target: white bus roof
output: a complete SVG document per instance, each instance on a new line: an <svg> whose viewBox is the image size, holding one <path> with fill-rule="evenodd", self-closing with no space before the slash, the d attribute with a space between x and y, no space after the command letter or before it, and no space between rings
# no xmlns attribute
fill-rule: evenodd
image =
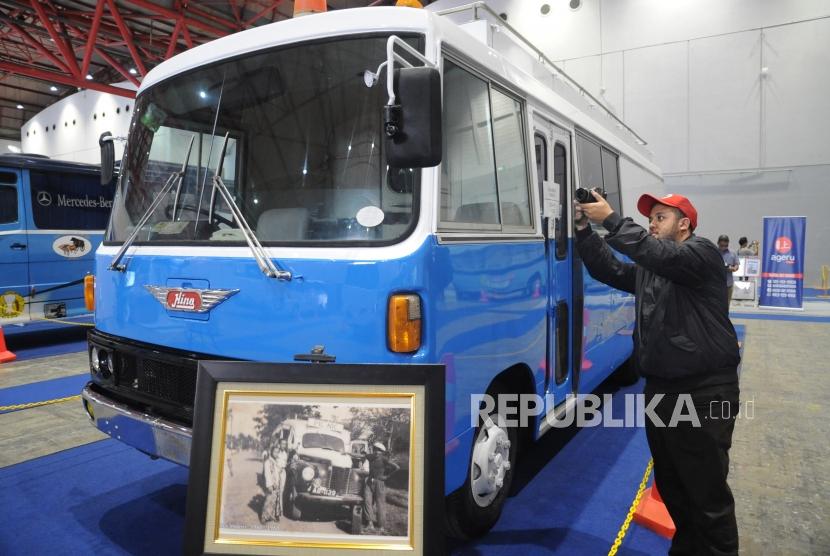
<svg viewBox="0 0 830 556"><path fill-rule="evenodd" d="M158 65L143 80L139 93L172 76L218 61L279 46L323 38L373 33L417 33L426 35L426 57L434 60L437 41L474 62L481 68L504 79L504 84L534 100L537 105L545 106L561 118L588 132L650 172L660 174L649 152L632 132L611 113L550 62L522 43L522 39L502 21L478 21L487 26L500 24L507 29L500 35L497 49L487 45L485 37L476 37L478 29L471 25L459 26L450 19L458 20L459 10L453 10L452 16L443 16L428 10L396 7L370 7L340 10L290 19L240 32L193 48ZM477 19L492 12L480 4L474 13Z"/></svg>

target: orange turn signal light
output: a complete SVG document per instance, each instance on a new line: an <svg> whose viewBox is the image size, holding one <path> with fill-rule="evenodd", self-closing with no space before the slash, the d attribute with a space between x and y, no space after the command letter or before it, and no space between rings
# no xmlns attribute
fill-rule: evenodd
<svg viewBox="0 0 830 556"><path fill-rule="evenodd" d="M85 306L88 311L94 311L95 306L94 301L94 294L95 280L94 275L89 274L84 277L84 296Z"/></svg>
<svg viewBox="0 0 830 556"><path fill-rule="evenodd" d="M421 345L422 314L420 297L415 294L396 294L389 297L388 312L388 342L390 350L397 353L409 353L417 351Z"/></svg>

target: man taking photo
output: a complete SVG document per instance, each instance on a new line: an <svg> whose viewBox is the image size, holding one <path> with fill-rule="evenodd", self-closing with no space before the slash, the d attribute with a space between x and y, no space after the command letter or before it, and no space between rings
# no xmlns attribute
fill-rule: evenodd
<svg viewBox="0 0 830 556"><path fill-rule="evenodd" d="M645 381L645 404L649 404L655 396L663 395L654 411L662 423L646 419L646 434L654 462L655 481L676 527L669 555L738 555L738 536L733 497L727 482L728 456L739 397L737 368L740 360L735 329L729 321L725 269L719 250L712 242L693 233L697 225L697 211L687 198L672 193L661 198L643 194L637 203L638 211L649 218L648 230L615 213L602 196L592 191L594 202L576 203L574 213L578 251L593 278L636 296L636 321L634 335L634 360ZM691 395L700 425L685 420L667 428L680 395ZM590 228L589 221L603 226L609 233L602 238ZM634 263L625 263L616 258L608 246L629 257Z"/></svg>

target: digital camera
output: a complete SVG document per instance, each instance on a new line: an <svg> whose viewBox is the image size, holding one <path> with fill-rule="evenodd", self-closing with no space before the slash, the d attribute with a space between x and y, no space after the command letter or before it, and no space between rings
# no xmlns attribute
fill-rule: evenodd
<svg viewBox="0 0 830 556"><path fill-rule="evenodd" d="M591 194L591 190L584 188L577 188L575 191L575 199L580 203L590 203L597 202ZM605 199L607 199L607 192L604 190L594 190Z"/></svg>

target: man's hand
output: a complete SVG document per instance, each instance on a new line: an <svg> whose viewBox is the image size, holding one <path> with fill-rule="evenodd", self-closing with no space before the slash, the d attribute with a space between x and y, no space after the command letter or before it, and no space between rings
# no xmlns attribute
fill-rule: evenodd
<svg viewBox="0 0 830 556"><path fill-rule="evenodd" d="M589 191L596 201L592 203L574 203L575 208L575 212L574 216L577 229L583 229L587 227L589 220L597 224L601 224L613 211L613 209L604 198L593 189Z"/></svg>

